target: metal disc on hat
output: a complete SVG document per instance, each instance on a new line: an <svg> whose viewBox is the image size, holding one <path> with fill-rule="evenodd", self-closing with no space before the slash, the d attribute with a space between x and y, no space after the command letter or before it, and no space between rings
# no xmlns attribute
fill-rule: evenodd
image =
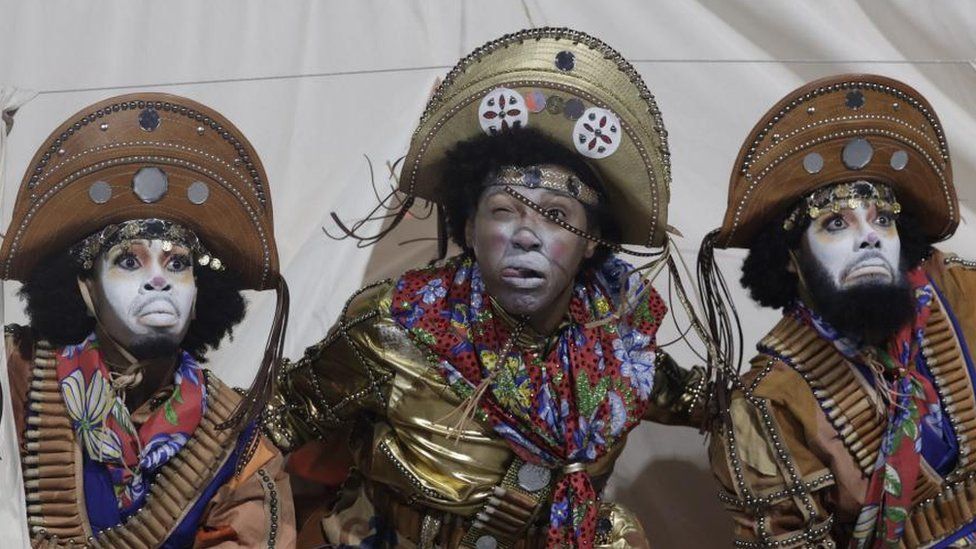
<svg viewBox="0 0 976 549"><path fill-rule="evenodd" d="M899 171L903 170L907 165L909 158L907 152L903 150L898 150L892 154L890 161L890 165L894 170Z"/></svg>
<svg viewBox="0 0 976 549"><path fill-rule="evenodd" d="M819 153L811 152L804 157L803 162L804 169L810 174L814 174L818 173L822 170L824 163L824 159Z"/></svg>
<svg viewBox="0 0 976 549"><path fill-rule="evenodd" d="M158 128L161 120L158 112L153 107L147 107L141 111L138 117L138 121L141 128L147 132L151 132Z"/></svg>
<svg viewBox="0 0 976 549"><path fill-rule="evenodd" d="M195 181L187 188L187 197L190 202L197 205L200 205L206 202L209 197L210 192L207 184L201 181Z"/></svg>
<svg viewBox="0 0 976 549"><path fill-rule="evenodd" d="M103 204L109 201L112 195L112 189L110 184L105 181L100 180L93 183L90 187L88 193L91 200L97 204Z"/></svg>
<svg viewBox="0 0 976 549"><path fill-rule="evenodd" d="M146 167L138 170L133 179L133 191L144 203L153 203L159 201L166 193L168 189L168 177L161 169L154 167Z"/></svg>
<svg viewBox="0 0 976 549"><path fill-rule="evenodd" d="M518 475L518 485L529 492L538 492L548 485L551 477L551 473L549 469L545 467L529 463L525 463L519 468Z"/></svg>
<svg viewBox="0 0 976 549"><path fill-rule="evenodd" d="M565 50L556 54L555 61L555 66L562 71L571 71L575 66L575 56L572 51Z"/></svg>
<svg viewBox="0 0 976 549"><path fill-rule="evenodd" d="M873 156L873 148L869 142L863 138L855 138L845 145L842 152L842 160L846 167L853 170L858 170L863 168L869 163Z"/></svg>

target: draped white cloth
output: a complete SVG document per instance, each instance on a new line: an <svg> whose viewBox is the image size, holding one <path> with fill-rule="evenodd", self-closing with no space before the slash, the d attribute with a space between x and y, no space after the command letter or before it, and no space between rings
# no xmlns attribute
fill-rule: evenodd
<svg viewBox="0 0 976 549"><path fill-rule="evenodd" d="M11 547L26 545L29 541L25 515L26 511L17 435L13 422L9 418L13 418L9 388L6 383L7 375L6 352L0 355L0 392L2 392L2 405L0 419L0 494L4 494L0 501L0 532L3 532L4 541ZM20 89L12 86L0 86L0 200L3 200L3 190L6 168L6 145L9 132L13 129L14 117L19 108L29 101L37 94L33 91ZM4 307L4 296L0 293L0 312Z"/></svg>
<svg viewBox="0 0 976 549"><path fill-rule="evenodd" d="M608 3L579 0L300 1L284 3L236 0L176 1L0 2L0 82L41 90L40 96L21 111L8 148L9 180L4 193L2 223L7 223L20 175L47 134L69 115L101 98L142 88L182 94L217 108L242 129L260 153L271 182L279 250L293 300L287 351L292 358L325 334L347 298L360 285L423 263L434 254L432 242L397 246L400 241L435 234L432 221L410 220L377 247L359 250L352 241L329 241L321 227L334 228L328 213L336 210L347 221L368 210L374 202L365 155L372 159L379 183L387 184L385 163L403 155L430 88L462 55L492 38L530 26L571 26L602 38L635 63L659 101L670 136L674 173L669 221L685 234L678 242L691 265L701 238L722 221L732 161L754 122L783 95L808 80L834 73L858 71L885 74L908 82L929 98L946 126L964 218L959 231L943 248L976 257L976 234L969 222L976 193L976 72L972 63L976 55L976 3L950 1L716 1L620 0ZM633 433L610 488L610 495L634 507L657 547L728 547L730 526L717 501L702 437L692 429L642 426ZM250 312L233 339L211 358L211 366L228 382L246 386L259 360L273 310L272 295L249 294ZM736 296L749 348L772 325L778 314L757 308L741 290ZM743 253L734 251L717 255L729 281L735 282ZM24 321L8 283L6 321ZM686 366L701 361L677 344L669 350ZM662 340L676 333L670 324Z"/></svg>

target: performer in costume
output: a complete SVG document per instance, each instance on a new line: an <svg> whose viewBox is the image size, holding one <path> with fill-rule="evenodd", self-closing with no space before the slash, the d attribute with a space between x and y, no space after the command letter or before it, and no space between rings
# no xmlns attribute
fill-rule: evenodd
<svg viewBox="0 0 976 549"><path fill-rule="evenodd" d="M872 75L841 75L813 82L790 93L762 118L743 145L730 182L729 206L721 229L707 237L703 249L706 272L712 246L749 248L741 281L761 305L783 309L783 318L759 343L749 371L724 386L734 390L722 403L724 420L717 423L710 450L713 471L725 489L719 496L734 516L738 547L943 547L971 542L976 524L976 465L972 460L976 419L972 346L976 341L976 312L971 302L976 288L975 264L941 253L931 245L952 235L960 218L944 131L930 104L916 91L898 80ZM716 271L705 275L705 294L720 288Z"/></svg>
<svg viewBox="0 0 976 549"><path fill-rule="evenodd" d="M243 289L279 288L283 312L287 303L278 268L268 182L255 151L240 132L220 114L193 101L169 94L141 93L106 99L80 111L55 130L34 156L25 176L0 253L2 279L22 281L30 325L7 327L8 370L16 424L20 434L29 522L34 546L153 547L291 546L295 537L290 487L280 452L256 429L253 406L201 366L209 349L216 348L244 316ZM262 370L273 360L283 332L283 317L277 316Z"/></svg>
<svg viewBox="0 0 976 549"><path fill-rule="evenodd" d="M445 215L445 231L464 252L454 258L364 288L351 298L334 328L300 360L284 368L268 416L267 431L285 449L316 439L347 439L356 467L338 502L321 524L326 541L342 546L399 547L646 547L643 528L625 508L603 501L600 494L631 429L643 419L686 421L703 377L676 367L656 345L655 333L667 310L662 300L631 266L612 256L623 244L664 245L670 174L666 135L656 103L636 71L619 54L593 37L566 29L534 29L503 37L476 50L451 71L429 101L403 165L399 189L407 195L401 218L416 196L437 203Z"/></svg>

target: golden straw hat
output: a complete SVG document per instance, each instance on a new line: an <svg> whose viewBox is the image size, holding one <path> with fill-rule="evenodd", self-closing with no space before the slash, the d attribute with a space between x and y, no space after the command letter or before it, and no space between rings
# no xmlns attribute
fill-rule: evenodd
<svg viewBox="0 0 976 549"><path fill-rule="evenodd" d="M261 290L275 287L278 282L278 258L274 239L271 200L266 174L252 146L237 128L216 111L187 98L161 93L138 93L106 99L79 111L51 134L36 153L25 174L0 253L0 273L3 279L26 280L38 261L46 256L66 249L108 225L136 219L154 218L173 221L193 231L224 267L236 273L246 288Z"/></svg>
<svg viewBox="0 0 976 549"><path fill-rule="evenodd" d="M741 149L732 173L726 215L715 241L715 247L749 247L754 236L766 226L792 209L798 200L816 189L836 183L863 180L886 183L892 187L903 209L915 217L928 237L936 241L950 237L959 223L958 201L953 183L949 153L943 129L932 107L916 90L897 80L877 75L845 74L817 80L793 91L773 107L752 130Z"/></svg>
<svg viewBox="0 0 976 549"><path fill-rule="evenodd" d="M430 100L414 133L400 178L400 191L437 202L436 189L442 176L446 152L459 142L487 133L502 132L515 127L532 127L582 155L605 185L610 207L622 227L622 243L656 247L664 244L671 175L666 133L656 101L637 72L621 55L600 40L571 29L538 28L507 35L482 46L460 61L448 74Z"/></svg>

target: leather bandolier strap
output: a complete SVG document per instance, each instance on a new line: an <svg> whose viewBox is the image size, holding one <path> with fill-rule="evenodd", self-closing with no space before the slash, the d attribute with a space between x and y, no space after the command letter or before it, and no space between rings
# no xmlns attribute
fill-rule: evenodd
<svg viewBox="0 0 976 549"><path fill-rule="evenodd" d="M501 483L494 490L461 541L460 547L482 549L511 549L518 540L523 539L536 520L544 503L548 501L552 491L553 480L551 469L528 463L516 457L507 470Z"/></svg>
<svg viewBox="0 0 976 549"><path fill-rule="evenodd" d="M183 448L161 468L149 491L144 505L124 523L94 535L88 523L83 487L82 448L74 432L58 384L56 370L56 350L43 340L36 343L29 404L30 415L27 420L26 449L23 458L29 524L34 548L58 547L131 548L137 549L157 547L169 537L198 499L200 493L212 480L234 451L238 431L234 429L219 430L215 427L231 417L239 396L207 372L207 407L199 426Z"/></svg>
<svg viewBox="0 0 976 549"><path fill-rule="evenodd" d="M932 303L921 350L933 375L933 381L955 433L960 453L955 468L942 479L921 471L912 500L912 505L901 547L926 547L946 538L976 518L976 416L976 394L962 344L939 296ZM781 359L800 373L809 384L819 404L861 470L868 475L876 461L886 422L854 369L830 343L825 341L813 330L786 316L759 345L772 356ZM762 355L755 360L765 362L770 358ZM757 386L763 375L752 384Z"/></svg>

